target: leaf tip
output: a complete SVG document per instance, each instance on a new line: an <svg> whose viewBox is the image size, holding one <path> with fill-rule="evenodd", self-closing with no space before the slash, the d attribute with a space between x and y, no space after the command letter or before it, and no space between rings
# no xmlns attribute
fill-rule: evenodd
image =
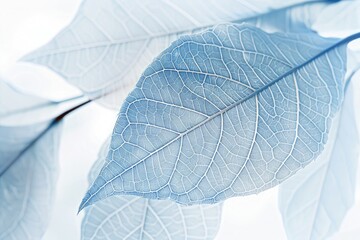
<svg viewBox="0 0 360 240"><path fill-rule="evenodd" d="M86 207L92 204L90 202L91 197L88 192L87 194L86 192L86 194L82 200L78 209L77 215L78 214Z"/></svg>

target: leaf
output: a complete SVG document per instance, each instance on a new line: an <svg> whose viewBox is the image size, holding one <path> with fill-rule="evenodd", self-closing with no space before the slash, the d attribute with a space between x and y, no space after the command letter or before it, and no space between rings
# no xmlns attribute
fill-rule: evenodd
<svg viewBox="0 0 360 240"><path fill-rule="evenodd" d="M50 101L41 98L28 95L22 94L15 90L11 85L7 83L2 79L0 79L0 117L2 121L7 116L13 114L17 112L23 112L27 110L50 104ZM18 101L13 101L15 99Z"/></svg>
<svg viewBox="0 0 360 240"><path fill-rule="evenodd" d="M312 25L313 29L320 32L326 36L331 35L341 36L345 37L351 34L356 33L360 31L360 19L359 15L360 9L360 1L340 1L336 3L328 6L320 11L316 20ZM341 19L341 21L338 20Z"/></svg>
<svg viewBox="0 0 360 240"><path fill-rule="evenodd" d="M347 90L340 117L338 115L338 127L331 130L329 141L326 145L323 152L316 161L280 186L279 199L279 206L283 219L286 232L289 239L326 239L338 230L347 212L354 203L357 163L359 156L359 137L354 114L353 95L351 85Z"/></svg>
<svg viewBox="0 0 360 240"><path fill-rule="evenodd" d="M51 101L33 95L22 93L0 78L0 126L15 127L26 126L36 124L49 122L64 112L77 106L82 103L86 102L87 98L83 96L78 96L60 101Z"/></svg>
<svg viewBox="0 0 360 240"><path fill-rule="evenodd" d="M38 136L48 127L50 123L41 123L36 125L17 127L5 127L0 125L0 155L1 153L0 162L0 173L4 172L12 162L16 159L20 152L24 149Z"/></svg>
<svg viewBox="0 0 360 240"><path fill-rule="evenodd" d="M318 15L315 20L309 26L315 31L322 36L331 37L345 37L356 33L360 31L360 19L358 13L360 9L360 1L339 1L336 3L327 5L318 12ZM358 69L360 64L360 51L358 40L348 43L347 55L348 63L347 70L347 75L344 77L348 78L348 74L353 74L351 70ZM341 21L337 21L336 19L341 19ZM336 15L336 18L333 17Z"/></svg>
<svg viewBox="0 0 360 240"><path fill-rule="evenodd" d="M212 205L182 206L170 201L166 201L151 200L133 196L113 196L88 208L82 223L82 240L93 239L166 239L172 240L193 239L199 240L204 239L214 239L220 225L221 217L221 204ZM104 162L110 143L109 139L103 146L100 151L99 158L95 163L89 175L89 183L93 182L98 174Z"/></svg>
<svg viewBox="0 0 360 240"><path fill-rule="evenodd" d="M41 122L37 124L31 125L31 127L25 125L21 126L18 125L19 121L27 121L27 118L21 118L15 122L12 118L9 122L7 119L15 113L24 112L29 109L36 109L37 107L44 106L51 103L43 99L26 95L21 95L0 79L0 157L0 174L4 171L18 155L27 146L39 135L47 128L50 123L48 122Z"/></svg>
<svg viewBox="0 0 360 240"><path fill-rule="evenodd" d="M34 96L20 93L7 83L0 78L0 151L1 155L0 162L0 174L2 174L15 160L22 151L28 146L51 125L52 121L63 112L78 105L87 99L83 97L75 97L62 102L55 102Z"/></svg>
<svg viewBox="0 0 360 240"><path fill-rule="evenodd" d="M254 18L248 19L246 23L250 24L270 33L273 32L292 32L296 33L313 31L312 27L317 20L319 14L322 10L327 8L328 6L332 5L331 1L315 1L311 2L307 2L294 5L282 9L278 9ZM235 23L242 23L241 21Z"/></svg>
<svg viewBox="0 0 360 240"><path fill-rule="evenodd" d="M130 93L122 107L114 130L107 162L82 201L80 209L102 199L117 194L128 194L160 199L170 198L181 204L214 203L235 196L257 193L274 186L291 176L318 156L327 140L332 119L339 108L343 97L343 79L345 71L345 40L324 39L314 34L268 34L252 26L225 24L199 34L182 37L162 53L145 71L134 90Z"/></svg>
<svg viewBox="0 0 360 240"><path fill-rule="evenodd" d="M75 97L83 94L79 89L65 81L63 78L48 68L44 66L30 63L26 62L16 62L9 67L2 71L1 75L5 81L9 83L18 92L30 95L37 96L54 101L60 101Z"/></svg>
<svg viewBox="0 0 360 240"><path fill-rule="evenodd" d="M50 220L51 210L54 200L54 195L56 188L56 183L58 172L58 162L57 164L59 146L60 130L60 124L55 124L44 131L42 136L27 149L18 158L5 172L1 170L0 181L0 239L41 239ZM0 129L1 148L0 150L1 162L6 161L7 151L11 151L18 147L11 137L13 135L5 135L11 138L6 143L4 132ZM30 131L31 127L25 130Z"/></svg>
<svg viewBox="0 0 360 240"><path fill-rule="evenodd" d="M61 123L53 119L69 107L73 107L83 98L77 98L61 103L52 102L41 98L29 95L21 94L0 79L0 223L0 239L41 239L45 231L50 218L58 173L58 157Z"/></svg>
<svg viewBox="0 0 360 240"><path fill-rule="evenodd" d="M152 60L173 41L181 35L188 34L203 28L224 22L244 20L277 9L300 3L315 2L310 0L306 1L297 0L285 1L258 1L250 0L244 1L232 0L205 2L201 0L166 1L145 1L141 0L123 1L104 0L100 2L95 0L88 0L83 2L76 16L70 25L57 35L51 42L34 52L26 56L22 60L44 65L58 73L68 81L81 89L93 99L103 96L100 101L106 106L118 109L126 96L133 87L143 71Z"/></svg>

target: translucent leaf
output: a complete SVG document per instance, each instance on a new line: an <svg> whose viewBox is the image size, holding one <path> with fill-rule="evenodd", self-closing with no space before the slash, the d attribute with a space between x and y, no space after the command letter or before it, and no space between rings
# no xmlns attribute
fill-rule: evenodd
<svg viewBox="0 0 360 240"><path fill-rule="evenodd" d="M11 117L21 112L31 109L36 109L42 106L49 106L50 102L40 98L32 96L20 94L0 79L0 173L2 173L20 153L24 149L49 126L50 122L48 121L42 121L36 124L31 124L19 125L19 122L24 121L33 121L25 117L21 118L17 121L13 119L7 120Z"/></svg>
<svg viewBox="0 0 360 240"><path fill-rule="evenodd" d="M103 96L101 102L107 106L118 109L125 97L134 86L147 65L164 49L181 35L191 33L200 29L224 22L244 20L277 9L304 2L314 2L297 0L285 1L258 1L251 0L241 1L235 0L211 1L193 0L171 1L151 1L135 0L131 1L93 0L85 0L81 6L76 16L70 25L61 32L48 44L27 56L23 60L44 65L50 68L81 89L92 98Z"/></svg>
<svg viewBox="0 0 360 240"><path fill-rule="evenodd" d="M352 205L354 201L357 163L359 156L359 138L354 115L353 96L351 85L347 90L341 113L338 117L338 127L331 130L329 142L326 144L325 149L316 161L280 186L279 201L280 212L281 211L286 232L289 239L325 239L338 230L345 215Z"/></svg>
<svg viewBox="0 0 360 240"><path fill-rule="evenodd" d="M23 94L20 93L10 85L4 81L5 80L0 79L0 115L1 119L8 115L12 114L16 112L21 112L41 106L45 105L50 104L50 101L37 97Z"/></svg>
<svg viewBox="0 0 360 240"><path fill-rule="evenodd" d="M313 30L318 32L320 35L328 37L346 37L350 35L355 33L360 32L360 19L359 15L360 7L360 1L338 1L338 2L327 6L320 10L317 17L310 26ZM352 71L349 71L349 69L358 69L360 64L360 41L358 40L349 43L348 48L348 64L347 68L350 75ZM341 21L336 20L341 18Z"/></svg>
<svg viewBox="0 0 360 240"><path fill-rule="evenodd" d="M133 196L113 196L88 208L82 223L82 240L94 239L152 239L173 240L194 239L198 240L205 239L214 239L219 227L221 219L221 204L211 205L183 206L170 201L162 200L151 200ZM93 167L89 175L89 182L93 182L98 174L105 160L110 141L106 141L99 154L99 158Z"/></svg>
<svg viewBox="0 0 360 240"><path fill-rule="evenodd" d="M40 135L49 127L54 119L65 111L74 107L87 99L83 97L76 97L63 102L54 102L38 97L30 95L22 94L15 90L12 86L0 79L0 163L0 174L14 162L22 151L26 148Z"/></svg>
<svg viewBox="0 0 360 240"><path fill-rule="evenodd" d="M70 84L66 81L60 76L50 69L45 66L31 63L27 62L17 62L11 65L11 67L7 68L0 73L3 79L19 92L24 94L31 95L39 96L46 99L57 102L78 96L83 94L77 87Z"/></svg>
<svg viewBox="0 0 360 240"><path fill-rule="evenodd" d="M66 111L86 101L87 97L79 96L58 102L51 101L32 95L22 93L0 78L0 126L13 127L17 128L22 126L26 126L36 124L41 124L49 122L65 111Z"/></svg>
<svg viewBox="0 0 360 240"><path fill-rule="evenodd" d="M318 18L319 12L331 5L332 4L329 0L328 2L315 1L313 2L301 3L281 9L278 9L251 19L246 20L246 22L264 30L267 32L292 32L296 33L313 31L312 27ZM242 23L240 21L235 23Z"/></svg>
<svg viewBox="0 0 360 240"><path fill-rule="evenodd" d="M283 33L269 34L248 25L224 24L199 34L182 37L168 48L148 67L123 105L113 132L112 140L107 162L84 198L80 208L115 194L128 194L160 199L169 198L182 204L215 203L230 197L258 193L278 184L315 159L321 152L327 140L332 119L339 108L343 97L343 80L346 62L345 40L324 39L314 34L287 34Z"/></svg>
<svg viewBox="0 0 360 240"><path fill-rule="evenodd" d="M330 35L335 35L338 37L345 37L349 35L360 31L360 19L359 15L360 9L360 1L340 1L336 3L328 6L320 11L319 10L318 16L314 22L311 26L314 30L318 31L327 36Z"/></svg>
<svg viewBox="0 0 360 240"><path fill-rule="evenodd" d="M4 82L0 80L0 223L0 239L41 239L45 231L50 218L54 195L56 188L56 183L58 172L58 155L60 132L60 123L54 120L60 114L69 107L73 107L82 98L77 98L61 103L53 102L34 96L21 94Z"/></svg>
<svg viewBox="0 0 360 240"><path fill-rule="evenodd" d="M58 172L58 156L60 132L61 127L58 123L48 128L38 140L28 147L6 171L0 170L0 239L41 239L45 231L51 216L51 209L53 204ZM3 129L0 129L0 147L1 169L2 162L8 158L8 151L18 151L18 145L10 133L4 134ZM29 126L27 129L21 129L24 131L33 131ZM29 134L25 132L24 135Z"/></svg>

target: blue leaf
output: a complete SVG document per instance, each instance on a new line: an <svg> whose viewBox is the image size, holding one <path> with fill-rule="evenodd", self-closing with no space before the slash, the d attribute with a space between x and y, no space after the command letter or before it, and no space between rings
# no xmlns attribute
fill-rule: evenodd
<svg viewBox="0 0 360 240"><path fill-rule="evenodd" d="M65 111L74 107L85 101L86 97L77 97L61 102L50 101L36 96L20 93L10 85L0 78L0 151L1 155L0 160L0 174L4 172L15 160L19 154L50 126L54 118L55 118Z"/></svg>
<svg viewBox="0 0 360 240"><path fill-rule="evenodd" d="M25 117L23 115L14 119L15 115L26 112L27 110L40 108L42 106L46 106L52 104L49 101L36 97L20 94L10 86L0 79L0 174L4 172L18 155L24 149L49 126L50 122L48 121L41 121L34 125L31 118Z"/></svg>
<svg viewBox="0 0 360 240"><path fill-rule="evenodd" d="M11 127L7 126L0 126L0 174L6 171L6 170L18 156L22 151L24 149L38 136L47 129L50 123L41 123L28 126Z"/></svg>
<svg viewBox="0 0 360 240"><path fill-rule="evenodd" d="M39 139L31 144L25 151L18 155L16 161L11 164L7 169L1 169L0 178L0 239L41 239L45 231L50 219L52 205L54 200L54 195L56 188L56 183L58 172L58 155L60 132L60 124L54 124L44 129ZM19 153L18 141L22 147L24 143L24 135L28 141L27 133L22 135L19 140L12 137L13 132L9 131L4 134L3 129L0 129L0 137L1 147L0 151L1 161L1 168L5 160L8 165L8 151ZM22 128L23 133L30 132L34 129L30 126L27 128ZM20 134L20 132L15 133Z"/></svg>
<svg viewBox="0 0 360 240"><path fill-rule="evenodd" d="M151 200L133 196L113 196L88 208L82 223L82 240L94 239L156 239L181 240L185 239L190 240L214 239L220 225L221 217L221 204L211 205L183 206L170 201L165 201ZM89 182L93 182L98 174L104 162L110 143L109 139L103 146L99 154L99 158L94 165L89 175Z"/></svg>
<svg viewBox="0 0 360 240"><path fill-rule="evenodd" d="M229 0L205 2L201 0L164 1L152 1L134 0L130 1L96 0L85 0L81 6L76 16L70 25L58 34L52 41L36 51L24 57L23 60L47 66L62 76L69 82L78 87L94 99L103 96L100 102L109 107L118 109L126 96L134 86L143 71L152 60L172 42L182 35L191 33L210 26L229 21L240 21L299 3L312 3L317 1L307 0L275 1Z"/></svg>
<svg viewBox="0 0 360 240"><path fill-rule="evenodd" d="M289 239L325 239L338 230L345 215L349 209L353 204L354 200L357 165L359 154L359 138L355 121L352 91L351 87L346 90L346 95L341 113L338 117L338 126L331 129L329 142L327 143L323 152L316 161L280 186L279 201L280 212L281 211L286 232Z"/></svg>
<svg viewBox="0 0 360 240"><path fill-rule="evenodd" d="M48 101L34 96L21 94L4 82L0 80L0 223L0 239L41 239L45 231L50 218L54 195L56 188L56 183L58 172L58 155L61 124L51 119L63 111L63 107L67 108L79 100L78 98L63 104Z"/></svg>
<svg viewBox="0 0 360 240"><path fill-rule="evenodd" d="M325 39L313 34L269 34L248 25L230 25L221 25L202 33L184 37L175 42L158 57L144 72L136 87L127 98L121 109L113 134L107 162L82 201L80 209L97 201L116 194L129 194L160 199L170 198L182 204L215 203L231 197L257 193L274 186L291 176L318 156L326 143L332 119L339 108L343 97L343 79L345 71L346 47L333 39Z"/></svg>

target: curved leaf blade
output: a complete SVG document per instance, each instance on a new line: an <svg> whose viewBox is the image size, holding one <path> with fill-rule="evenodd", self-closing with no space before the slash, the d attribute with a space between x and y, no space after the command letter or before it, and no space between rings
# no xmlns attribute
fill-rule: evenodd
<svg viewBox="0 0 360 240"><path fill-rule="evenodd" d="M51 42L34 52L24 57L23 60L47 66L62 76L69 82L78 87L92 98L102 97L99 101L106 106L118 109L127 95L140 77L143 71L160 52L166 48L181 35L193 33L195 31L221 23L242 20L257 16L274 10L301 3L309 3L316 2L311 0L305 1L297 0L285 1L248 1L228 0L220 2L214 1L189 0L177 1L145 1L141 0L123 1L104 0L100 2L95 0L88 0L83 2L75 18L70 25L57 35Z"/></svg>
<svg viewBox="0 0 360 240"><path fill-rule="evenodd" d="M31 124L32 120L27 119L23 114L21 118L14 119L10 119L13 115L50 105L52 103L44 99L32 96L20 94L10 86L0 79L0 157L0 175L3 173L19 154L23 150L50 125L49 121L39 122L41 123ZM22 122L26 123L21 124Z"/></svg>
<svg viewBox="0 0 360 240"><path fill-rule="evenodd" d="M9 85L0 80L0 223L0 239L41 239L45 231L50 219L58 172L58 166L57 161L58 157L60 133L61 129L60 124L52 119L62 112L64 108L71 106L76 100L61 104L37 97L20 93Z"/></svg>
<svg viewBox="0 0 360 240"><path fill-rule="evenodd" d="M336 44L336 40L322 38L316 35L269 34L248 25L230 25L219 26L199 34L184 37L174 43L157 58L146 70L133 91L122 106L113 134L108 160L83 200L80 209L97 201L116 194L129 194L161 199L169 198L182 204L215 203L230 197L257 193L278 184L312 161L320 154L327 139L331 120L341 104L343 96L343 79L345 72L345 46Z"/></svg>
<svg viewBox="0 0 360 240"><path fill-rule="evenodd" d="M58 171L58 162L57 164L59 146L60 130L60 124L54 124L29 148L13 163L9 169L0 175L0 239L41 239L44 234L50 218L52 205L54 200L54 196ZM4 145L9 149L13 148L14 144L10 142ZM2 150L0 153L1 159L4 156Z"/></svg>
<svg viewBox="0 0 360 240"><path fill-rule="evenodd" d="M82 240L99 239L164 239L173 240L192 239L197 240L214 239L220 225L221 217L221 204L212 205L182 206L173 202L164 200L151 200L133 196L113 196L92 206L87 209L82 224ZM103 146L99 154L99 158L95 163L89 174L89 182L93 182L98 174L105 160L110 142L110 138Z"/></svg>
<svg viewBox="0 0 360 240"><path fill-rule="evenodd" d="M49 128L54 119L65 111L74 107L85 101L85 97L77 97L59 102L50 101L39 97L27 94L23 94L14 89L11 85L0 79L0 162L0 175L2 175L13 162L17 160L20 154L36 139L45 131Z"/></svg>
<svg viewBox="0 0 360 240"><path fill-rule="evenodd" d="M330 134L329 141L326 145L323 152L316 161L280 186L279 197L279 207L281 211L286 232L289 239L326 239L338 230L347 212L354 202L357 165L359 154L359 137L355 121L352 90L350 86L347 90L341 113L338 117L338 127L332 129Z"/></svg>

